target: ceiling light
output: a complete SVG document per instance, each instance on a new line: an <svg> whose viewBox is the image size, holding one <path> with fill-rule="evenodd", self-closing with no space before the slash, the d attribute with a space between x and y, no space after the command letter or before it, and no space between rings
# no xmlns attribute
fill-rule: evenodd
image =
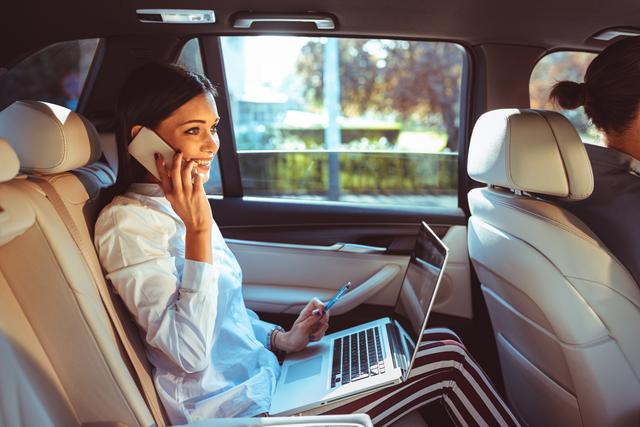
<svg viewBox="0 0 640 427"><path fill-rule="evenodd" d="M192 24L215 23L215 15L213 10L174 9L137 9L136 11L139 21L145 23L160 23L183 24Z"/></svg>

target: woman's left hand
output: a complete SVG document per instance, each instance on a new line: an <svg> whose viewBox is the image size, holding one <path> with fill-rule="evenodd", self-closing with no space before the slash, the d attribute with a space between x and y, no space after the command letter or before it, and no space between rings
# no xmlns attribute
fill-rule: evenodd
<svg viewBox="0 0 640 427"><path fill-rule="evenodd" d="M284 333L279 333L275 336L274 341L275 347L288 353L302 350L311 342L320 340L324 335L329 325L329 318L330 316L328 312L323 312L324 305L319 299L314 298L305 306L289 331Z"/></svg>

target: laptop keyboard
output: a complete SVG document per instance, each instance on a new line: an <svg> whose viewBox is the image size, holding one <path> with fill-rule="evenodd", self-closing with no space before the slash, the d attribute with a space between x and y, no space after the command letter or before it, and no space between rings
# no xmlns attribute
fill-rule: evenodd
<svg viewBox="0 0 640 427"><path fill-rule="evenodd" d="M331 382L331 388L377 375L385 373L385 368L382 353L380 336L378 327L374 327L353 334L338 338L333 341L333 352Z"/></svg>

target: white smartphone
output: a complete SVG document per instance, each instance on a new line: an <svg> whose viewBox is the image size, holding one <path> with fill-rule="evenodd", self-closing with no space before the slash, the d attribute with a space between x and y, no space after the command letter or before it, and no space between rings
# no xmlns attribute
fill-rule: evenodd
<svg viewBox="0 0 640 427"><path fill-rule="evenodd" d="M153 130L143 127L129 145L128 150L130 154L134 158L159 180L160 178L155 159L154 153L160 153L163 157L167 168L171 167L175 153L174 149L170 146L159 136Z"/></svg>

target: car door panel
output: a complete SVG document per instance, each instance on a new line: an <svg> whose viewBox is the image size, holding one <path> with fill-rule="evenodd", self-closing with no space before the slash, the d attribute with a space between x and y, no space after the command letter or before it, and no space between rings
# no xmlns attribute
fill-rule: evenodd
<svg viewBox="0 0 640 427"><path fill-rule="evenodd" d="M333 312L339 314L354 308L363 303L394 306L402 279L402 273L406 267L407 257L398 255L360 254L346 252L259 245L230 243L229 246L236 256L243 270L243 293L248 307L260 312L297 313L313 296L327 300L347 281L351 281L353 285L352 291L334 307Z"/></svg>
<svg viewBox="0 0 640 427"><path fill-rule="evenodd" d="M288 201L227 200L213 199L214 215L231 249L238 259L243 271L243 290L247 306L255 311L265 313L296 313L314 296L324 300L330 298L346 281L352 281L355 290L362 283L379 283L384 276L383 283L362 292L334 307L333 314L347 312L362 304L394 307L417 232L419 221L424 218L450 249L449 263L433 308L437 312L465 318L472 318L469 267L466 245L466 225L454 225L466 222L464 216L457 212L444 214L386 209Z"/></svg>
<svg viewBox="0 0 640 427"><path fill-rule="evenodd" d="M405 256L395 256L392 263L388 256L369 257L381 259L376 264L382 267L363 282L355 282L348 277L360 276L364 269L361 254L341 259L339 251L329 257L325 256L323 261L329 260L328 265L324 264L312 249L292 249L283 251L277 246L230 243L230 247L243 267L244 276L243 291L248 307L259 312L295 314L299 312L306 302L315 297L325 300L329 299L342 283L351 280L355 289L333 308L334 315L342 314L364 303L388 306L394 306L401 284L402 275L409 259ZM444 242L450 249L450 257L433 308L434 312L472 319L472 311L469 263L466 257L466 226L453 226L445 235ZM274 277L265 277L264 271L278 270L280 265L283 269ZM324 272L321 283L314 282L313 278L318 269ZM325 267L333 270L335 275L326 274ZM362 287L362 292L353 293ZM356 257L358 262L351 262Z"/></svg>

